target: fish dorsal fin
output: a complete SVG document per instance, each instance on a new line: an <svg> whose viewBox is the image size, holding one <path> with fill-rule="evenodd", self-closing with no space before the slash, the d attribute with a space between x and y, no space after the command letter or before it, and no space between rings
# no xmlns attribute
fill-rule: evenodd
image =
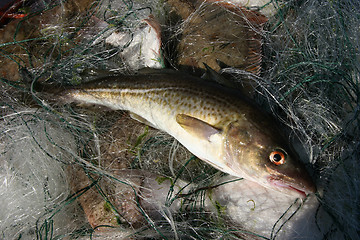
<svg viewBox="0 0 360 240"><path fill-rule="evenodd" d="M81 78L81 82L89 82L98 79L111 76L118 75L119 73L109 70L93 68L87 68L80 72L78 76Z"/></svg>
<svg viewBox="0 0 360 240"><path fill-rule="evenodd" d="M176 119L177 123L185 130L189 133L198 137L202 139L206 139L206 140L210 141L213 135L221 133L221 130L201 120L191 116L184 114L177 114Z"/></svg>
<svg viewBox="0 0 360 240"><path fill-rule="evenodd" d="M245 69L245 70L254 74L258 76L260 75L262 59L262 41L261 37L257 32L253 31L254 32L249 32L248 47L247 65Z"/></svg>
<svg viewBox="0 0 360 240"><path fill-rule="evenodd" d="M237 87L235 83L227 79L222 76L217 72L205 63L203 62L204 65L206 69L206 71L202 76L201 78L208 80L210 80L215 82L221 85L231 88L235 88Z"/></svg>
<svg viewBox="0 0 360 240"><path fill-rule="evenodd" d="M247 60L247 65L245 70L259 76L261 71L262 57L263 53L262 52L262 48L263 40L262 42L263 26L269 19L262 14L256 11L245 9L247 8L242 8L242 12L245 16L245 17L249 22L249 30L247 34L248 52L246 62Z"/></svg>

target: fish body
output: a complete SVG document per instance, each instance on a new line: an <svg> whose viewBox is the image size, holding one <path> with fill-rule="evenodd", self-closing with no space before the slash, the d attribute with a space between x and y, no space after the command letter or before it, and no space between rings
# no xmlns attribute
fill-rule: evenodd
<svg viewBox="0 0 360 240"><path fill-rule="evenodd" d="M279 132L276 121L251 101L234 89L228 88L214 82L208 81L186 74L169 70L157 70L150 73L131 75L119 75L103 77L96 80L63 90L59 95L65 102L73 102L102 105L115 110L128 110L134 118L170 134L195 155L223 172L257 182L261 185L289 194L296 194L302 196L315 191L315 187L310 177L296 155Z"/></svg>

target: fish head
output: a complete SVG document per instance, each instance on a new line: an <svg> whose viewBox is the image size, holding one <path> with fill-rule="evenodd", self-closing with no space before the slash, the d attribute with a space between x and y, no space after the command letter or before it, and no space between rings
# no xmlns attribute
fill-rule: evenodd
<svg viewBox="0 0 360 240"><path fill-rule="evenodd" d="M316 187L306 169L299 159L295 151L290 147L286 143L280 134L275 130L273 125L265 125L268 129L261 127L248 121L237 121L229 124L225 130L224 153L225 161L232 174L258 183L263 186L283 193L289 195L304 198L309 194L316 192Z"/></svg>

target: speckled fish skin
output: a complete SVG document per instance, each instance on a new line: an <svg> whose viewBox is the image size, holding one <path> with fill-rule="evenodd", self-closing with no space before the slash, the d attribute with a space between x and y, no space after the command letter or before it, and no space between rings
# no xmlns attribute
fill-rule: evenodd
<svg viewBox="0 0 360 240"><path fill-rule="evenodd" d="M180 72L168 70L155 70L150 73L131 75L121 75L105 77L64 90L60 93L60 97L67 102L73 102L102 105L115 110L126 110L138 116L141 121L170 134L195 155L218 169L229 174L255 181L261 185L284 193L303 197L309 193L315 192L315 186L306 170L299 160L296 154L281 135L273 118L264 112L250 100L241 95L238 91L220 85L214 82L208 81ZM269 155L276 150L284 153L284 163L279 165L270 160Z"/></svg>

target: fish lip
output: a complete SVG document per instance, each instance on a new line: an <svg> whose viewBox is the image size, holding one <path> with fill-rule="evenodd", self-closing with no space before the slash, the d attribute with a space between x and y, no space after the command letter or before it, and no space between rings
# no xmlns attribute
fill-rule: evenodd
<svg viewBox="0 0 360 240"><path fill-rule="evenodd" d="M284 189L282 188L288 189L296 193L302 197L302 198L306 198L306 197L309 193L305 189L298 186L293 186L296 184L286 183L285 181L278 177L273 176L269 176L267 179L267 180L270 184L271 185L276 187L277 188Z"/></svg>

